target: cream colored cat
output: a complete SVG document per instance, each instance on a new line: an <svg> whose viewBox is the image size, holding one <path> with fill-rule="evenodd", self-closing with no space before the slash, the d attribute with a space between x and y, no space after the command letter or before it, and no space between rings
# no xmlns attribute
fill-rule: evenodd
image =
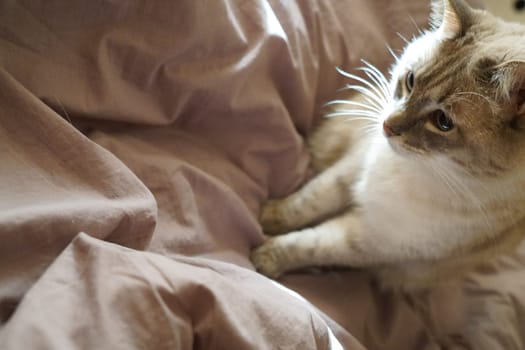
<svg viewBox="0 0 525 350"><path fill-rule="evenodd" d="M270 238L253 252L252 261L259 271L271 277L277 277L287 271L310 266L345 266L371 269L385 287L407 289L430 287L436 281L456 276L478 263L514 249L525 233L525 27L507 23L484 11L471 9L463 0L445 0L433 2L433 28L409 44L392 69L389 83L379 71L369 65L363 69L370 81L348 74L351 78L359 80L362 86L350 86L359 93L346 100L334 101L333 117L326 120L309 141L314 166L320 173L297 192L283 199L268 202L263 208L260 219L266 234L285 234Z"/></svg>

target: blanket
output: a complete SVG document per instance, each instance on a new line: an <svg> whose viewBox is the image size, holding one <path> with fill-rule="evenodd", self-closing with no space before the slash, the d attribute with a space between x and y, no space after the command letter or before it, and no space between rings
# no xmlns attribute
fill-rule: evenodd
<svg viewBox="0 0 525 350"><path fill-rule="evenodd" d="M250 251L265 239L256 217L266 199L286 196L309 178L309 158L304 140L320 120L324 105L347 82L335 67L354 72L364 58L385 72L394 60L387 47L395 52L427 23L429 4L425 1L312 0L298 1L258 0L60 1L0 0L0 349L420 349L461 348L496 350L525 349L525 253L488 262L466 278L413 300L377 288L367 272L350 270L292 273L275 282L255 272L249 258Z"/></svg>

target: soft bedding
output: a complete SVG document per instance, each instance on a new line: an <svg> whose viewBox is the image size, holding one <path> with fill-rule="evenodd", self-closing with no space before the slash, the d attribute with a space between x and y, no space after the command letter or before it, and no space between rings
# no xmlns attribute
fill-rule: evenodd
<svg viewBox="0 0 525 350"><path fill-rule="evenodd" d="M248 258L251 249L262 242L263 234L256 218L264 200L289 194L310 176L304 138L320 119L323 103L334 97L346 80L334 69L354 70L364 58L385 71L393 59L386 45L398 50L428 19L427 1L310 0L300 1L256 0L98 1L19 1L0 1L0 349L415 349L463 348L495 350L525 349L525 259L523 254L488 263L466 279L412 299L377 289L366 272L337 270L289 274L276 283L256 273Z"/></svg>

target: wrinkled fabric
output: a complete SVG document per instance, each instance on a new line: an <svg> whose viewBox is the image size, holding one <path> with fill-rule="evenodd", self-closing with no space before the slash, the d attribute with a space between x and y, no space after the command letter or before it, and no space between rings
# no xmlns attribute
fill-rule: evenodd
<svg viewBox="0 0 525 350"><path fill-rule="evenodd" d="M5 71L0 69L0 157L1 161L0 172L0 311L20 298L45 269L79 232L83 231L95 237L140 250L147 247L155 226L157 211L156 203L151 193L136 176L120 161L108 152L85 137L17 82ZM8 315L0 314L2 320Z"/></svg>
<svg viewBox="0 0 525 350"><path fill-rule="evenodd" d="M346 82L334 67L354 72L364 58L386 72L393 59L386 45L397 51L404 44L400 36L410 37L427 22L428 5L425 1L311 0L300 1L250 0L117 2L105 0L89 1L22 1L0 1L0 349L69 349L84 348L117 349L438 349L443 338L455 349L467 343L474 349L523 349L525 336L521 322L525 300L522 290L523 258L506 258L481 268L463 282L442 287L421 299L417 307L403 296L378 290L366 272L340 271L289 274L278 282L298 292L305 300L253 271L249 251L264 240L256 215L265 199L285 196L308 179L308 154L303 141L319 120L324 102L332 99Z"/></svg>
<svg viewBox="0 0 525 350"><path fill-rule="evenodd" d="M294 349L329 349L330 343L323 321L304 306L299 300L285 294L250 271L227 264L202 259L168 258L155 254L140 252L98 240L81 233L57 258L35 286L25 296L24 301L2 331L10 336L4 338L3 348L95 349L255 349L289 348ZM261 321L277 319L288 327L285 334L280 327L261 327ZM274 306L270 308L265 307L265 298L272 298ZM61 329L70 329L69 337L61 336ZM288 334L301 334L301 337L289 337ZM306 326L310 328L306 332L301 328ZM29 330L34 336L25 336ZM61 309L59 317L55 313Z"/></svg>

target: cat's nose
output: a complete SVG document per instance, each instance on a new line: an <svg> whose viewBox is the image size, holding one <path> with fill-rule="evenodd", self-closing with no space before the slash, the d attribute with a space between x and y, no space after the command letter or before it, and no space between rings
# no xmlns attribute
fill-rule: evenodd
<svg viewBox="0 0 525 350"><path fill-rule="evenodd" d="M392 127L388 125L386 121L383 124L383 129L386 136L389 137L396 136L400 134L398 133L396 133Z"/></svg>

